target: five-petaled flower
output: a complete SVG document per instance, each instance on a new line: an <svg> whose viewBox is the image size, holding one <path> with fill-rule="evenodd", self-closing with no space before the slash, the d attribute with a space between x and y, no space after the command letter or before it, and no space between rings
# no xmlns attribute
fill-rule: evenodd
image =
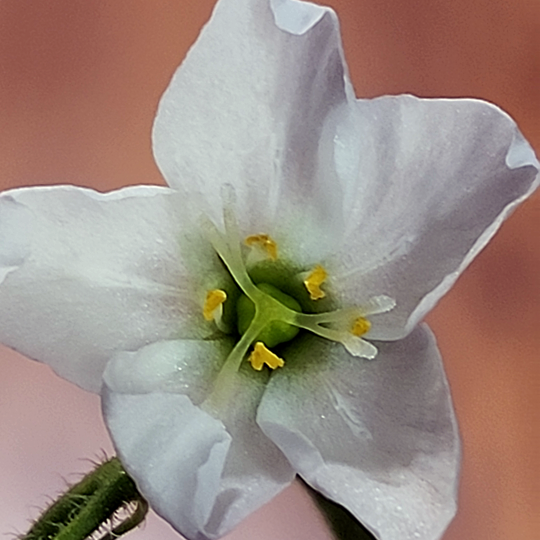
<svg viewBox="0 0 540 540"><path fill-rule="evenodd" d="M153 129L155 157L170 188L139 186L104 194L71 186L15 189L0 197L0 341L53 367L58 374L103 397L104 417L122 461L153 508L189 539L219 538L289 484L297 473L318 491L346 507L382 540L438 539L454 514L460 444L448 386L434 338L421 320L497 230L504 218L538 186L538 161L511 119L494 106L477 100L423 100L408 96L355 100L344 62L336 16L330 9L293 0L222 0L163 97Z"/></svg>

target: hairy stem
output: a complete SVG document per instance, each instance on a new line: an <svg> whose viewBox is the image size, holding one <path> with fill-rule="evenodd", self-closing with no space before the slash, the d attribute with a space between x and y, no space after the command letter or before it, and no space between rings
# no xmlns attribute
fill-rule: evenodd
<svg viewBox="0 0 540 540"><path fill-rule="evenodd" d="M21 537L21 540L84 540L107 524L119 510L125 509L127 505L134 505L134 510L108 535L103 538L113 538L122 535L140 524L144 519L149 506L139 493L134 482L126 472L117 458L113 458L98 466L51 505L33 525L27 534Z"/></svg>

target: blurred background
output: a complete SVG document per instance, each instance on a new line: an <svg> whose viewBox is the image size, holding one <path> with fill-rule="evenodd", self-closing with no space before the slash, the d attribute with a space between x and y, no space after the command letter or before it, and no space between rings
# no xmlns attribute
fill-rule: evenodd
<svg viewBox="0 0 540 540"><path fill-rule="evenodd" d="M106 190L132 184L163 182L151 156L150 137L152 121L160 95L210 13L215 0L0 0L0 184L2 189L26 185L69 183ZM539 497L539 457L540 245L540 198L538 194L511 217L501 231L429 317L445 360L462 431L464 455L459 513L443 540L533 540L538 533ZM329 0L340 16L344 43L352 79L359 97L408 92L422 96L480 97L496 103L513 116L532 145L540 152L540 1L531 0ZM89 461L113 451L100 416L99 399L55 377L48 368L0 348L0 539L22 533L48 500L90 467ZM230 536L230 540L325 540L326 532L298 486L294 486L245 522ZM132 540L179 538L161 519L152 516L145 528L131 535Z"/></svg>

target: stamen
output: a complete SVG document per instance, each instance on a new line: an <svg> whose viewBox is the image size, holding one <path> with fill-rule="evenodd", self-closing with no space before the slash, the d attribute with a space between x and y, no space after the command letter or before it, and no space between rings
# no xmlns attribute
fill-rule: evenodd
<svg viewBox="0 0 540 540"><path fill-rule="evenodd" d="M259 341L255 344L254 349L249 358L252 367L260 372L265 364L273 370L284 366L284 360L279 357L269 350L264 344L265 343Z"/></svg>
<svg viewBox="0 0 540 540"><path fill-rule="evenodd" d="M204 304L203 309L203 315L205 320L209 321L221 319L223 309L222 304L227 300L227 295L225 291L218 289L208 291Z"/></svg>
<svg viewBox="0 0 540 540"><path fill-rule="evenodd" d="M316 300L324 298L326 294L320 287L326 280L328 276L327 272L321 265L317 265L308 277L304 280L304 284L306 288L309 293L312 300Z"/></svg>
<svg viewBox="0 0 540 540"><path fill-rule="evenodd" d="M376 357L378 351L375 346L361 338L371 329L371 322L365 317L369 315L387 312L395 307L395 301L389 297L383 295L372 298L362 306L341 309L334 311L315 314L296 313L293 324L328 340L341 343L351 355L368 359L372 359Z"/></svg>
<svg viewBox="0 0 540 540"><path fill-rule="evenodd" d="M329 328L320 324L317 320L318 315L302 314L297 314L295 322L298 326L330 341L341 343L352 356L370 359L374 359L378 352L377 348L370 343L353 334L353 332L349 330Z"/></svg>
<svg viewBox="0 0 540 540"><path fill-rule="evenodd" d="M245 240L245 244L249 247L257 247L264 251L267 256L274 262L278 257L277 243L272 239L269 235L260 233L262 234L257 234L248 236Z"/></svg>
<svg viewBox="0 0 540 540"><path fill-rule="evenodd" d="M358 317L358 318L354 320L351 331L354 336L360 337L364 335L369 331L371 327L371 323L366 318L362 317Z"/></svg>

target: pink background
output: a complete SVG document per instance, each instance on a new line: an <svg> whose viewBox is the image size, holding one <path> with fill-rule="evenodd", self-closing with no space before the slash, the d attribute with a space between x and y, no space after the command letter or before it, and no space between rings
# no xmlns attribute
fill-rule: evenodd
<svg viewBox="0 0 540 540"><path fill-rule="evenodd" d="M157 102L170 77L209 14L214 1L158 0L0 0L0 182L2 189L33 184L71 183L105 190L129 184L162 182L150 150L150 130ZM438 336L452 387L464 441L464 459L459 513L444 540L533 540L534 514L538 514L538 352L540 348L540 251L538 243L540 200L538 195L513 214L501 232L428 318ZM333 0L342 22L344 44L357 94L364 97L388 93L410 92L424 96L475 96L495 102L513 115L535 148L540 150L540 3L536 0ZM47 368L1 348L0 369L0 534L25 532L29 519L69 480L89 468L87 461L112 450L100 417L98 399L57 378ZM240 526L230 539L323 540L326 534L297 485L291 488ZM159 518L152 518L144 529L130 538L178 538Z"/></svg>

